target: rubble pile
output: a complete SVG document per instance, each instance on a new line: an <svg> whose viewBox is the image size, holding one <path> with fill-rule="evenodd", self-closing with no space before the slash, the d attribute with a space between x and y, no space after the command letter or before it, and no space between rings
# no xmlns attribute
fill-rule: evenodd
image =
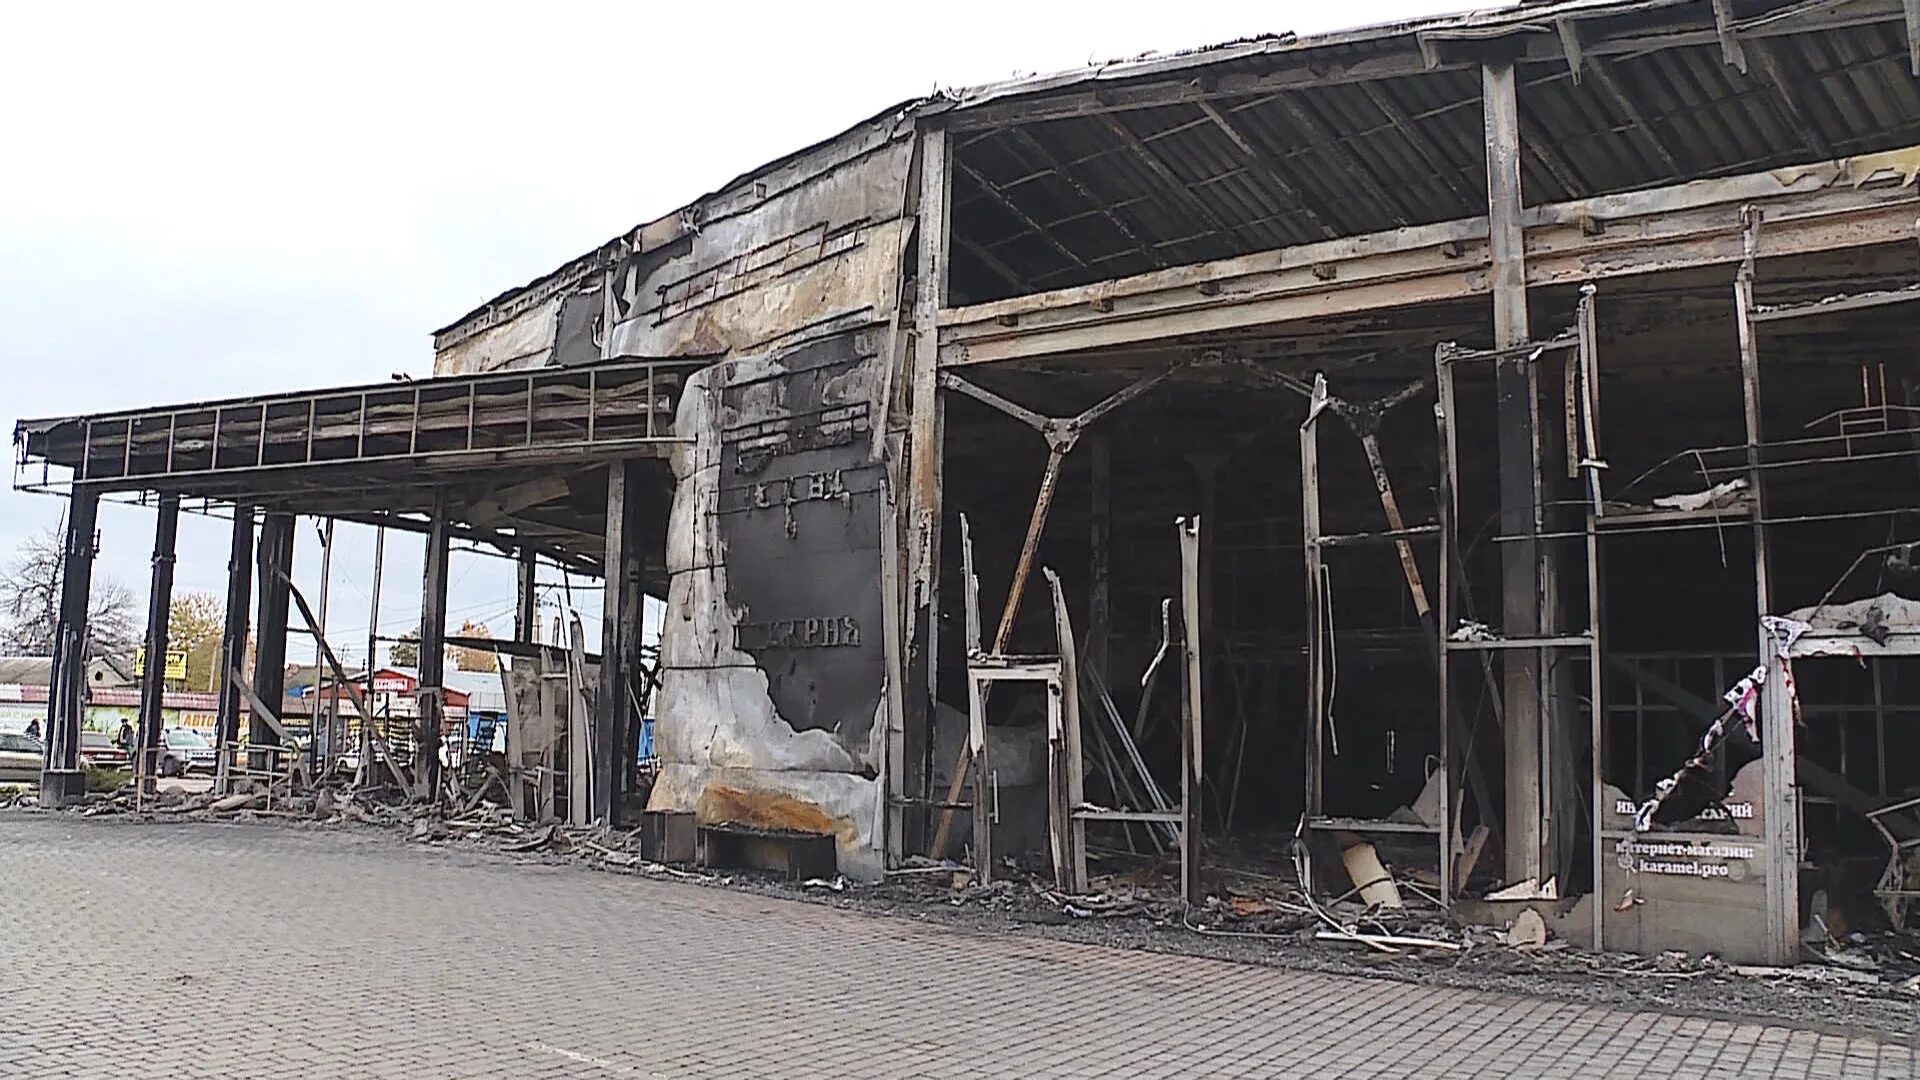
<svg viewBox="0 0 1920 1080"><path fill-rule="evenodd" d="M1581 994L1596 993L1681 1006L1704 1001L1766 1001L1773 1007L1904 1009L1920 999L1920 939L1891 933L1807 942L1802 964L1790 968L1743 965L1674 951L1656 956L1592 952L1553 936L1537 914L1523 909L1504 927L1468 925L1446 910L1417 878L1398 878L1398 907L1361 901L1359 888L1331 898L1301 887L1296 877L1209 866L1207 900L1191 907L1180 902L1174 869L1150 863L1091 875L1088 893L1058 891L1046 869L1004 860L984 884L966 863L912 857L877 882L853 882L840 875L791 882L753 871L714 872L642 857L639 831L518 821L509 807L481 799L464 811L411 801L391 794L323 787L304 792L254 790L221 796L163 791L139 801L131 790L88 796L68 812L86 816L120 815L134 820L217 820L379 830L418 844L486 850L510 857L760 892L885 913L927 917L943 912L992 925L1038 924L1087 940L1339 970L1383 967L1468 984L1511 982ZM0 807L40 812L31 791L0 789Z"/></svg>

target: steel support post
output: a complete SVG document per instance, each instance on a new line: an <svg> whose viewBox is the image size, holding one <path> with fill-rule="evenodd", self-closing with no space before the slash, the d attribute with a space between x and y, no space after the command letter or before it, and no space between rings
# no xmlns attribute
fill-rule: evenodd
<svg viewBox="0 0 1920 1080"><path fill-rule="evenodd" d="M1106 684L1110 650L1111 614L1110 554L1112 545L1111 454L1110 444L1104 436L1091 436L1085 441L1089 465L1090 495L1088 621L1084 664Z"/></svg>
<svg viewBox="0 0 1920 1080"><path fill-rule="evenodd" d="M366 712L359 720L360 730L357 742L360 764L358 782L370 783L381 775L374 756L374 738L389 739L391 731L375 731L374 678L379 666L380 597L383 577L386 527L376 527L373 568L369 600L369 618L365 674L366 684L364 697L367 704Z"/></svg>
<svg viewBox="0 0 1920 1080"><path fill-rule="evenodd" d="M515 629L515 640L524 643L535 642L538 637L538 609L537 588L538 574L537 553L527 547L518 551Z"/></svg>
<svg viewBox="0 0 1920 1080"><path fill-rule="evenodd" d="M141 676L137 739L134 766L141 793L153 792L162 734L165 672L165 659L169 645L169 620L174 576L176 543L181 498L176 493L161 496L157 512L145 648L145 663Z"/></svg>
<svg viewBox="0 0 1920 1080"><path fill-rule="evenodd" d="M293 559L295 518L290 514L270 513L264 517L260 530L258 566L257 634L252 682L255 698L277 713L284 707L288 620L290 607L289 580ZM272 771L279 763L279 757L265 747L279 746L279 733L268 719L250 710L248 727L249 769L257 771Z"/></svg>
<svg viewBox="0 0 1920 1080"><path fill-rule="evenodd" d="M591 817L595 821L618 826L621 801L631 777L637 753L638 720L631 680L638 665L641 574L640 537L640 461L617 461L609 467L607 492L602 637L595 722L592 731Z"/></svg>
<svg viewBox="0 0 1920 1080"><path fill-rule="evenodd" d="M1320 489L1318 421L1328 406L1327 384L1323 375L1315 377L1308 413L1300 428L1300 457L1302 473L1302 518L1307 618L1305 679L1307 696L1304 802L1307 815L1318 816L1324 813L1323 784L1327 730L1326 720L1328 659L1333 649L1327 638L1326 598L1322 588L1325 578L1322 545L1322 505Z"/></svg>
<svg viewBox="0 0 1920 1080"><path fill-rule="evenodd" d="M1760 661L1768 666L1768 676L1760 691L1757 717L1761 733L1762 805L1760 809L1766 864L1766 960L1774 964L1793 963L1799 956L1798 872L1799 868L1797 773L1793 708L1786 681L1791 678L1790 660L1780 656L1780 645L1764 627L1759 632ZM1745 258L1737 275L1734 290L1742 373L1748 483L1752 494L1752 520L1757 617L1773 613L1769 527L1766 522L1768 495L1762 463L1762 380L1753 315L1756 305L1754 293L1755 257L1762 221L1758 210L1745 210Z"/></svg>
<svg viewBox="0 0 1920 1080"><path fill-rule="evenodd" d="M1182 642L1182 792L1181 875L1183 899L1190 907L1204 902L1202 875L1202 802L1204 786L1203 706L1204 662L1202 630L1207 618L1203 610L1201 581L1211 568L1203 565L1202 520L1197 517L1177 520L1182 576L1181 605Z"/></svg>
<svg viewBox="0 0 1920 1080"><path fill-rule="evenodd" d="M425 553L419 649L419 711L414 768L418 795L425 795L437 802L443 790L440 752L444 710L444 686L446 615L450 550L449 509L445 491L435 491Z"/></svg>
<svg viewBox="0 0 1920 1080"><path fill-rule="evenodd" d="M938 315L946 301L951 164L947 131L937 126L920 130L917 208L916 292L912 315L912 345L908 363L909 407L909 471L905 499L907 561L902 732L902 771L889 779L892 801L916 800L923 810L932 793L933 726L939 689L939 592L943 481L944 403L938 380ZM900 844L904 851L920 852L926 840L926 814L903 814L899 828L914 835Z"/></svg>
<svg viewBox="0 0 1920 1080"><path fill-rule="evenodd" d="M244 704L239 679L244 667L249 631L249 612L253 574L254 528L254 509L251 505L237 504L233 508L234 518L228 568L229 577L217 684L220 688L216 735L217 757L216 773L219 789L225 792L233 747L239 736L239 720Z"/></svg>
<svg viewBox="0 0 1920 1080"><path fill-rule="evenodd" d="M1500 503L1502 628L1508 637L1533 637L1542 633L1541 581L1538 534L1538 424L1533 364L1523 356L1496 361L1496 380ZM1515 69L1510 61L1483 65L1483 95L1493 289L1495 346L1503 349L1529 339L1525 258L1522 229L1521 154ZM1541 655L1533 650L1513 649L1502 654L1502 678L1505 727L1505 867L1508 880L1541 877L1543 848Z"/></svg>
<svg viewBox="0 0 1920 1080"><path fill-rule="evenodd" d="M317 625L311 628L314 633L314 653L310 715L310 731L307 750L309 775L316 778L327 775L338 752L337 713L332 697L322 693L327 669L324 656L331 583L331 559L335 521L329 517L318 533L322 549Z"/></svg>
<svg viewBox="0 0 1920 1080"><path fill-rule="evenodd" d="M70 805L83 798L86 783L79 756L88 653L88 614L99 494L77 486L70 495L47 718L47 741L41 788L41 804L54 807Z"/></svg>

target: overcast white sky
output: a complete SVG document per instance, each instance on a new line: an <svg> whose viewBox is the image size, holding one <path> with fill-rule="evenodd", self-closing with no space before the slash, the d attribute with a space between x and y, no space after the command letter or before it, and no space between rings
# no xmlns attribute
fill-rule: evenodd
<svg viewBox="0 0 1920 1080"><path fill-rule="evenodd" d="M0 40L0 159L0 424L21 418L366 381L431 369L429 330L629 228L685 204L737 175L937 86L960 86L1272 32L1318 32L1457 10L1460 0L1098 5L983 0L959 7L886 3L740 4L23 4L10 8ZM511 629L512 568L496 560L455 555L449 623L475 617ZM335 553L333 637L365 635L372 530L342 525ZM152 515L145 509L105 508L98 571L146 594ZM224 522L183 521L177 590L223 591L227 532ZM390 542L383 629L394 634L419 617L419 543ZM0 555L59 519L64 500L0 491ZM311 596L319 562L311 526L302 524L297 574Z"/></svg>

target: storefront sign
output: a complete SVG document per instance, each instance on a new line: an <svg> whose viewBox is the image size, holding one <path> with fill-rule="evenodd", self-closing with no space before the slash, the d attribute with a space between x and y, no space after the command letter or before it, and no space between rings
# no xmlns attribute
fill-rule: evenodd
<svg viewBox="0 0 1920 1080"><path fill-rule="evenodd" d="M1697 815L1696 820L1719 822L1730 821L1747 821L1756 819L1756 809L1751 801L1729 802L1724 807L1710 806ZM1638 806L1628 799L1616 799L1614 807L1614 814L1630 821L1638 810Z"/></svg>
<svg viewBox="0 0 1920 1080"><path fill-rule="evenodd" d="M862 638L860 626L854 618L846 616L780 620L764 623L743 623L736 626L736 647L748 651L763 649L804 649L860 646Z"/></svg>
<svg viewBox="0 0 1920 1080"><path fill-rule="evenodd" d="M1663 838L1654 833L1637 837L1619 839L1615 846L1615 862L1620 869L1638 873L1708 879L1719 878L1742 882L1751 876L1751 865L1758 851L1757 845L1735 839L1721 840Z"/></svg>
<svg viewBox="0 0 1920 1080"><path fill-rule="evenodd" d="M163 673L163 680L173 681L186 680L188 672L188 655L186 651L169 649L165 654ZM133 676L138 677L143 676L146 650L144 646L136 646L133 667Z"/></svg>

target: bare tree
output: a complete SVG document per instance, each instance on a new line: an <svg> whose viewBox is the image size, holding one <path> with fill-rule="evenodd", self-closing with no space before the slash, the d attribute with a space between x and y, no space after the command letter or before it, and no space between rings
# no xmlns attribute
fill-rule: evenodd
<svg viewBox="0 0 1920 1080"><path fill-rule="evenodd" d="M466 672L494 672L498 670L497 657L491 650L469 646L452 646L447 649L457 671ZM466 620L459 629L458 636L481 639L491 639L490 628L484 623Z"/></svg>
<svg viewBox="0 0 1920 1080"><path fill-rule="evenodd" d="M389 662L392 666L413 668L418 667L420 656L420 639L417 631L408 631L392 644L389 654Z"/></svg>
<svg viewBox="0 0 1920 1080"><path fill-rule="evenodd" d="M26 538L0 577L0 650L17 655L51 656L55 648L64 562L64 531L57 526ZM135 601L129 589L115 580L95 578L90 591L88 641L90 655L122 657L130 656L139 635Z"/></svg>
<svg viewBox="0 0 1920 1080"><path fill-rule="evenodd" d="M169 619L169 649L187 653L186 690L214 691L224 625L224 609L222 601L208 592L186 592L172 598Z"/></svg>

